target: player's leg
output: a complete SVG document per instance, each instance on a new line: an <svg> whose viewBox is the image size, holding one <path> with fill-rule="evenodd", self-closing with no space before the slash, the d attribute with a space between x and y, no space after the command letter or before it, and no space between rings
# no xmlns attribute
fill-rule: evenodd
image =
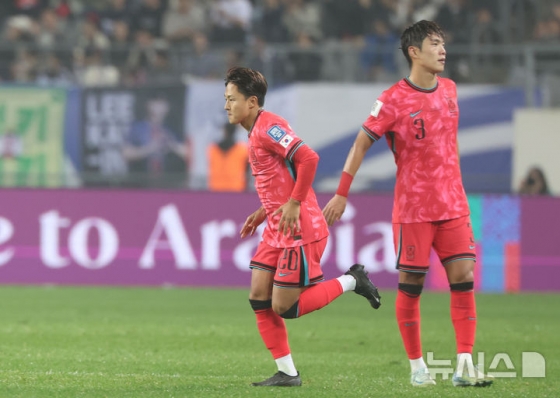
<svg viewBox="0 0 560 398"><path fill-rule="evenodd" d="M420 299L426 274L429 268L429 257L434 228L431 223L416 223L412 224L393 224L393 233L397 259L397 268L399 272L398 290L395 305L396 317L403 344L410 363L411 373L410 383L416 387L425 387L435 384L423 359L421 338Z"/></svg>
<svg viewBox="0 0 560 398"><path fill-rule="evenodd" d="M301 380L293 362L288 341L287 331L284 320L272 309L272 285L279 256L282 250L271 247L261 242L251 262L252 275L249 299L251 306L255 312L257 327L263 341L276 363L278 371L274 376L261 382L253 383L254 386L301 386Z"/></svg>
<svg viewBox="0 0 560 398"><path fill-rule="evenodd" d="M455 333L457 354L457 369L453 377L452 381L455 386L486 386L492 384L492 378L479 371L473 363L472 355L476 332L477 322L476 305L474 291L474 271L476 256L474 239L469 216L440 223L434 241L434 247L445 269L450 287L450 314Z"/></svg>
<svg viewBox="0 0 560 398"><path fill-rule="evenodd" d="M327 243L326 239L299 247L285 249L285 254L279 263L274 282L272 297L273 309L284 318L297 318L324 307L333 301L346 291L352 290L362 295L375 302L371 305L378 309L380 302L380 298L376 288L369 279L362 265L356 264L344 275L332 280L324 281L320 261Z"/></svg>

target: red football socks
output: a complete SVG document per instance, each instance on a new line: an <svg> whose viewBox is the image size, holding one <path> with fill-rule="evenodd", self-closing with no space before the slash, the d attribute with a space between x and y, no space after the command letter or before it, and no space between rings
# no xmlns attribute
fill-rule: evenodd
<svg viewBox="0 0 560 398"><path fill-rule="evenodd" d="M477 321L476 320L476 306L473 290L467 291L457 291L451 290L450 310L452 322L455 330L457 350L457 353L472 353L475 339Z"/></svg>
<svg viewBox="0 0 560 398"><path fill-rule="evenodd" d="M290 351L285 323L283 318L272 310L271 307L266 309L260 309L255 311L258 330L265 345L272 355L275 360L290 354ZM336 278L328 281L316 284L303 292L300 296L298 304L298 317L322 308L340 296L344 292L341 285Z"/></svg>
<svg viewBox="0 0 560 398"><path fill-rule="evenodd" d="M420 295L415 296L409 295L398 289L396 300L396 317L403 342L407 355L409 359L417 359L422 357L422 350L420 328Z"/></svg>
<svg viewBox="0 0 560 398"><path fill-rule="evenodd" d="M343 292L342 286L338 280L332 279L315 285L309 288L302 293L299 298L298 311L298 317L309 313L319 309L325 306L340 296Z"/></svg>
<svg viewBox="0 0 560 398"><path fill-rule="evenodd" d="M270 308L267 309L255 311L257 326L262 339L266 347L271 353L274 359L280 358L290 354L290 349L287 335L287 331L284 320Z"/></svg>

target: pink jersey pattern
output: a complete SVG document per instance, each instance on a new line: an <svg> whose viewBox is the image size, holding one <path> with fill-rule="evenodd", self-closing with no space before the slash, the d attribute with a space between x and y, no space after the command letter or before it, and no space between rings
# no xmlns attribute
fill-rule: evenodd
<svg viewBox="0 0 560 398"><path fill-rule="evenodd" d="M426 222L453 219L469 214L469 206L463 186L459 162L457 141L459 113L455 83L449 79L438 77L437 85L433 89L427 90L419 88L406 79L400 81L382 93L375 103L369 116L361 128L376 142L384 135L390 148L393 152L397 170L392 219L394 223L405 223Z"/></svg>
<svg viewBox="0 0 560 398"><path fill-rule="evenodd" d="M266 111L261 111L258 116L249 134L249 157L252 173L255 178L255 188L267 215L267 225L263 234L263 241L271 246L279 248L294 247L321 240L329 234L327 225L312 187L305 200L301 204L300 222L301 232L293 236L285 236L278 232L278 227L280 215L272 216L278 208L289 200L297 178L295 169L292 159L296 152L304 143L293 131L287 121L279 116Z"/></svg>

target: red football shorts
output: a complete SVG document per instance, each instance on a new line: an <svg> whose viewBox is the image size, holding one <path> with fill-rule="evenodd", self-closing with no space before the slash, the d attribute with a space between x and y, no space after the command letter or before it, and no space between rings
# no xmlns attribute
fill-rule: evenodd
<svg viewBox="0 0 560 398"><path fill-rule="evenodd" d="M260 243L255 254L252 259L250 265L250 269L258 269L275 273L273 285L279 287L292 288L296 288L308 286L324 280L320 262L327 243L327 238L301 246L288 248L275 248L263 242Z"/></svg>
<svg viewBox="0 0 560 398"><path fill-rule="evenodd" d="M433 248L444 266L454 261L466 259L476 261L475 243L469 216L465 216L456 219L421 223L393 224L393 234L396 257L396 268L402 271L424 273L428 271L430 263L430 253Z"/></svg>

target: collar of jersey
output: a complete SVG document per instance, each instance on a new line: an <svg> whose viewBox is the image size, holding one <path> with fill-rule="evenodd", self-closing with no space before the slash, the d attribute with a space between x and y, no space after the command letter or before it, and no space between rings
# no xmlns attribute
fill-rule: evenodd
<svg viewBox="0 0 560 398"><path fill-rule="evenodd" d="M248 136L250 136L254 126L255 126L256 123L258 119L264 110L265 109L260 109L258 112L254 122L249 131Z"/></svg>
<svg viewBox="0 0 560 398"><path fill-rule="evenodd" d="M411 82L408 77L405 77L403 80L411 87L416 90L422 92L427 93L434 92L438 87L439 80L436 80L436 84L432 88L428 88L428 89L420 87Z"/></svg>

